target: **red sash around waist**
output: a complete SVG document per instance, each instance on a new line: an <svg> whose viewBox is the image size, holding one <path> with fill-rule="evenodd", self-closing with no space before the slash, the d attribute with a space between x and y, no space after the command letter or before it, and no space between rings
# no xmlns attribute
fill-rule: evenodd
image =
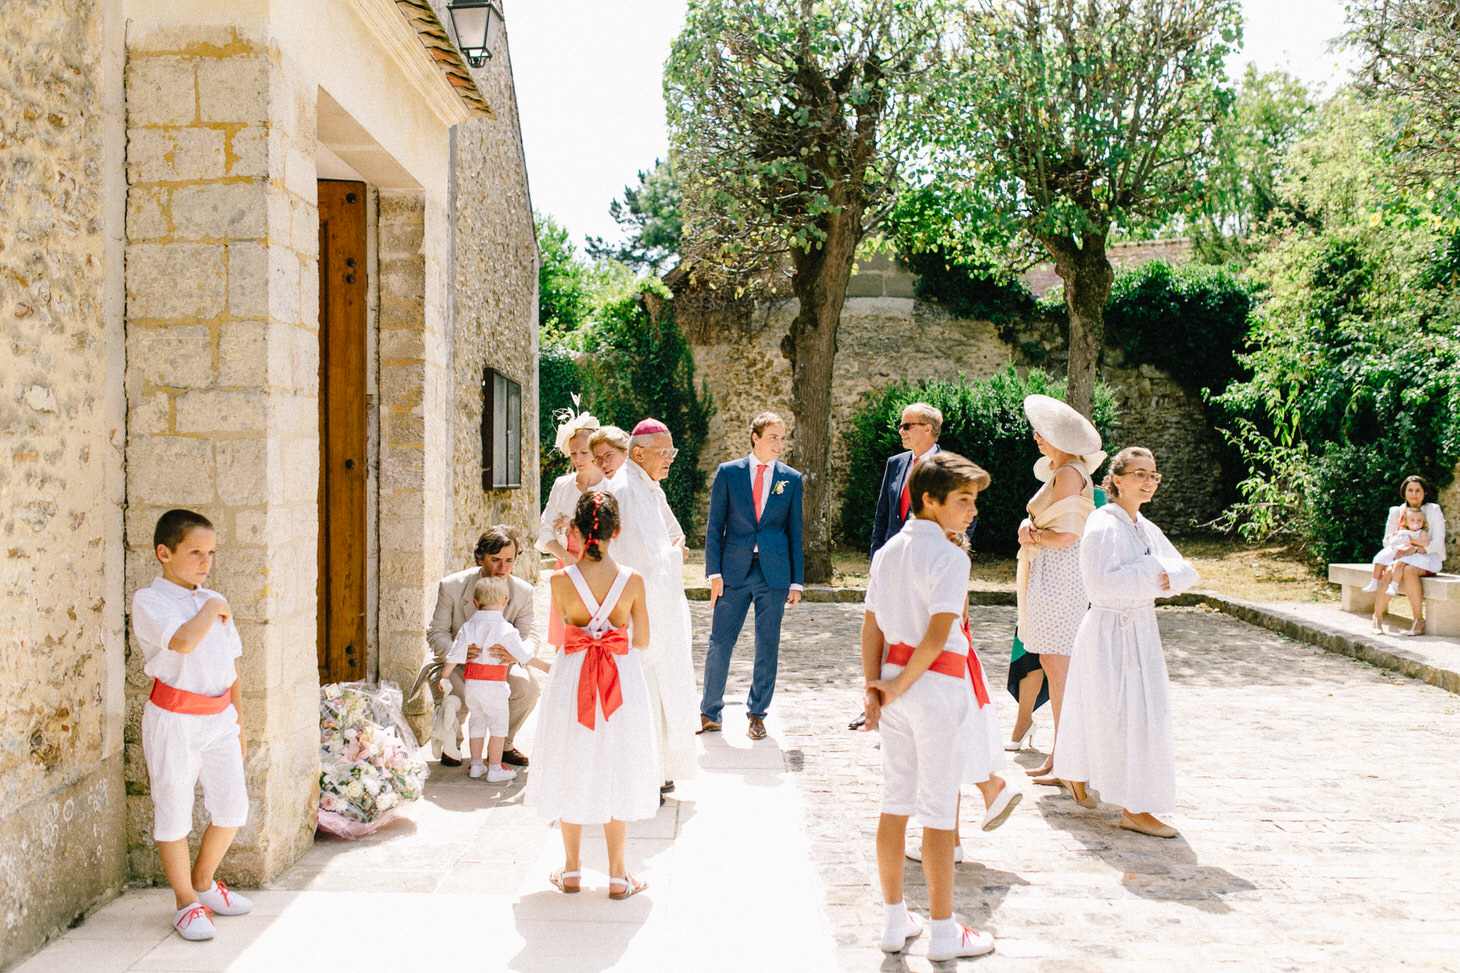
<svg viewBox="0 0 1460 973"><path fill-rule="evenodd" d="M595 728L597 703L601 702L606 721L623 703L619 672L615 656L627 654L631 649L624 629L609 630L596 640L584 630L575 626L567 626L563 652L570 654L587 651L578 681L578 721L590 730Z"/></svg>
<svg viewBox="0 0 1460 973"><path fill-rule="evenodd" d="M483 664L467 662L464 669L464 678L468 680L505 681L510 667L506 665Z"/></svg>
<svg viewBox="0 0 1460 973"><path fill-rule="evenodd" d="M966 674L972 684L974 693L980 708L990 703L979 659L973 650L970 637L970 646L967 656L945 651L937 656L927 670L961 679ZM896 643L889 646L885 662L892 665L906 666L917 647L904 643Z"/></svg>
<svg viewBox="0 0 1460 973"><path fill-rule="evenodd" d="M212 697L194 693L176 688L155 679L149 698L152 703L162 709L172 712L187 715L213 715L223 712L231 703L231 692L226 692L220 696Z"/></svg>

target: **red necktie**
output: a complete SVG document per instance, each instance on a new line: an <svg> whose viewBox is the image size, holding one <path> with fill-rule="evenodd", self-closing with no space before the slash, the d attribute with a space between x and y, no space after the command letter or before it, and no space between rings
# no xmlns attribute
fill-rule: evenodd
<svg viewBox="0 0 1460 973"><path fill-rule="evenodd" d="M756 521L760 520L763 508L762 487L765 473L769 464L758 464L753 486L753 498Z"/></svg>
<svg viewBox="0 0 1460 973"><path fill-rule="evenodd" d="M912 466L916 464L917 458L915 457L910 460L901 495L900 504L900 519L904 521L906 520L910 507L911 496L910 491L910 482L912 470Z"/></svg>

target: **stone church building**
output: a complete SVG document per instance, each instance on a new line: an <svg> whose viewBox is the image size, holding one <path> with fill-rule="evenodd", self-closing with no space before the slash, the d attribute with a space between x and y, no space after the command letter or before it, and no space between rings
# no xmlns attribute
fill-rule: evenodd
<svg viewBox="0 0 1460 973"><path fill-rule="evenodd" d="M270 880L314 840L318 768L318 687L323 679L382 678L408 683L427 652L423 634L439 576L468 564L475 534L489 522L531 523L537 512L536 408L536 248L505 29L484 66L473 69L458 51L443 0L5 0L0 48L0 416L0 528L6 553L0 567L0 968L13 965L127 882L159 880L137 723L149 685L128 623L131 594L156 574L150 534L159 513L177 505L201 510L218 526L219 553L210 583L230 599L246 646L241 666L251 817L225 863L225 877L245 885Z"/></svg>

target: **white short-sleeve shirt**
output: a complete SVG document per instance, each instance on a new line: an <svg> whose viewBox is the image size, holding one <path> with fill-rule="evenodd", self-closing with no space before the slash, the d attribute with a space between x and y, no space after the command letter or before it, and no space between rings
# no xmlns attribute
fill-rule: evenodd
<svg viewBox="0 0 1460 973"><path fill-rule="evenodd" d="M883 545L873 557L864 607L875 614L878 626L889 644L905 643L916 647L924 636L934 615L948 613L962 616L967 606L970 563L968 555L948 539L941 527L935 521L909 518L901 530ZM950 629L943 651L967 655L969 643L961 627L955 623Z"/></svg>
<svg viewBox="0 0 1460 973"><path fill-rule="evenodd" d="M524 664L533 657L523 644L518 630L507 622L500 609L480 609L463 623L456 636L451 650L445 658L446 663L465 664L469 645L475 644L484 650L492 645L501 644L520 663ZM479 664L500 664L484 655L475 660Z"/></svg>
<svg viewBox="0 0 1460 973"><path fill-rule="evenodd" d="M222 597L215 591L204 588L189 589L160 577L149 586L135 592L132 610L132 627L145 658L144 673L174 688L206 696L222 696L238 678L234 660L242 655L241 639L232 618L213 624L191 653L179 654L168 647L179 628L193 619L212 597Z"/></svg>

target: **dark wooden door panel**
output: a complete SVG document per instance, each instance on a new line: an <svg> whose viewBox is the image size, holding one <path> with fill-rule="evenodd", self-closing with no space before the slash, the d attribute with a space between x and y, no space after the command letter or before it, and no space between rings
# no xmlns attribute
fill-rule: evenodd
<svg viewBox="0 0 1460 973"><path fill-rule="evenodd" d="M366 675L366 491L367 487L366 326L366 196L364 183L331 180L318 182L320 230L320 435L318 657L321 682L364 679Z"/></svg>

